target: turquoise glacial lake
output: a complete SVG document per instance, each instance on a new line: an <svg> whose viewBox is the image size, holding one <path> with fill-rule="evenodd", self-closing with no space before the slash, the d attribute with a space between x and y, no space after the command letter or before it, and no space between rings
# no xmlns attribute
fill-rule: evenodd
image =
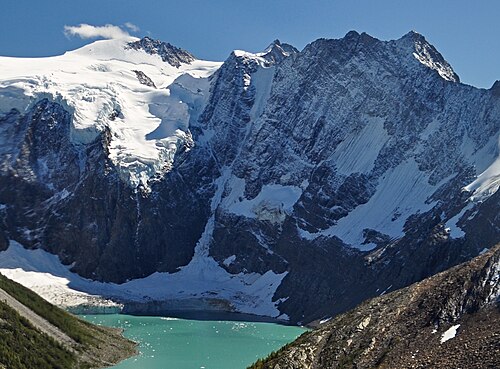
<svg viewBox="0 0 500 369"><path fill-rule="evenodd" d="M125 336L139 343L140 354L124 361L112 368L121 369L244 369L249 365L293 340L306 330L300 327L279 325L272 323L225 321L203 321L172 318L133 316L117 314L107 315L85 315L85 319L95 324L123 328Z"/></svg>

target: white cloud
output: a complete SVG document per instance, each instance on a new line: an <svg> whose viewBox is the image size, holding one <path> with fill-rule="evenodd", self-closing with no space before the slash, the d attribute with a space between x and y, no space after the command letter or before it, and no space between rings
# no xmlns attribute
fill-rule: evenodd
<svg viewBox="0 0 500 369"><path fill-rule="evenodd" d="M95 38L116 39L130 37L129 33L118 26L107 24L103 26L95 26L87 24L82 24L75 26L64 26L64 32L66 36L75 36L79 37L83 39ZM134 24L128 24L137 28Z"/></svg>
<svg viewBox="0 0 500 369"><path fill-rule="evenodd" d="M133 32L137 32L140 31L140 28L134 24L130 22L127 22L123 25L126 27L131 31Z"/></svg>

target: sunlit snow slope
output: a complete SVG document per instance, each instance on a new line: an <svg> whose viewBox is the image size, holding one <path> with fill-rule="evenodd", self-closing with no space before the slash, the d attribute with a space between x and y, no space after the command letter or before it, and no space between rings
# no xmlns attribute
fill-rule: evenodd
<svg viewBox="0 0 500 369"><path fill-rule="evenodd" d="M122 178L135 188L140 185L147 187L147 181L156 174L161 174L171 166L176 150L183 145L191 145L192 139L188 129L190 120L196 120L208 96L208 78L222 63L196 60L175 67L162 60L160 56L131 48L128 44L138 39L99 40L62 56L43 58L18 58L0 57L0 111L7 112L14 108L22 112L26 111L44 96L59 102L73 114L71 141L76 144L92 142L105 128L110 130L109 156L120 171ZM139 75L146 75L152 82L152 86L140 81Z"/></svg>

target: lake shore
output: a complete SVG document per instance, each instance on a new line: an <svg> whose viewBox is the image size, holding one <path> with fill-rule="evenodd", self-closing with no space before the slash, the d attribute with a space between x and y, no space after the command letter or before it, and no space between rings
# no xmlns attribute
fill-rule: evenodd
<svg viewBox="0 0 500 369"><path fill-rule="evenodd" d="M120 301L112 306L102 306L98 304L85 304L74 306L65 307L69 312L78 315L122 314L136 316L149 316L170 317L184 319L204 321L236 321L272 323L290 326L295 326L287 320L277 317L273 317L244 313L232 310L230 305L226 301L218 299L188 299L140 302L134 301Z"/></svg>
<svg viewBox="0 0 500 369"><path fill-rule="evenodd" d="M148 315L153 316L168 316L196 320L216 320L239 321L262 322L290 325L287 319L280 319L280 317L272 317L246 313L236 311L227 300L215 298L193 298L187 299L158 301L134 302L124 303L124 307L122 313L140 316Z"/></svg>

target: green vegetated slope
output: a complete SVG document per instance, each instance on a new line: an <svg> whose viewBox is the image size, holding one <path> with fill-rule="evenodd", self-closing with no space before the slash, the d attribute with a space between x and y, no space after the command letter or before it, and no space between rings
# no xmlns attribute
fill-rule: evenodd
<svg viewBox="0 0 500 369"><path fill-rule="evenodd" d="M77 366L77 359L76 354L71 352L51 338L35 329L27 320L22 317L14 310L2 302L0 302L0 367L7 368L20 368L24 369L33 368L43 369L48 368L71 368Z"/></svg>
<svg viewBox="0 0 500 369"><path fill-rule="evenodd" d="M69 336L75 343L70 347L64 346L36 328L27 320L6 304L0 300L0 368L16 369L65 368L94 368L108 366L134 354L136 345L122 336L120 331L112 328L95 326L51 304L30 290L0 274L0 288L21 303Z"/></svg>
<svg viewBox="0 0 500 369"><path fill-rule="evenodd" d="M0 274L0 288L36 313L41 316L64 332L78 343L86 345L91 345L95 343L95 333L90 324L80 319L75 319L75 316L51 304L32 291L13 281Z"/></svg>

